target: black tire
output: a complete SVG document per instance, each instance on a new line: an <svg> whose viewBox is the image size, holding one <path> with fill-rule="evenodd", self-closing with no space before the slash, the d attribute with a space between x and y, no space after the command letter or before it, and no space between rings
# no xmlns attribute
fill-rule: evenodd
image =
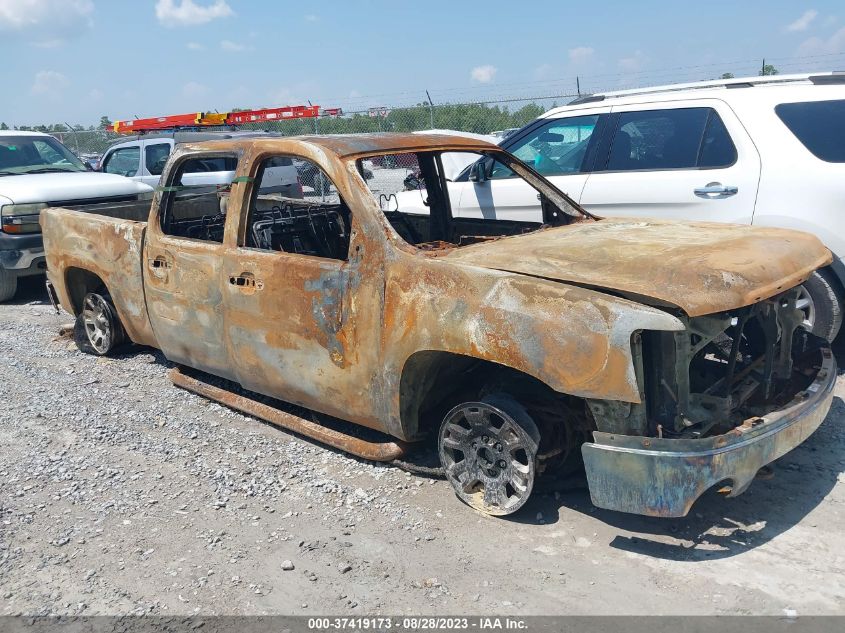
<svg viewBox="0 0 845 633"><path fill-rule="evenodd" d="M842 297L839 284L830 270L822 269L813 273L802 286L807 293L802 299L809 298L810 302L799 304L807 316L806 326L813 334L831 341L835 338L839 331L843 321L842 304Z"/></svg>
<svg viewBox="0 0 845 633"><path fill-rule="evenodd" d="M462 402L450 410L443 419L438 436L438 449L446 477L460 500L483 513L494 516L509 515L519 510L526 503L532 492L537 471L537 453L540 442L540 435L536 425L522 405L506 394L497 393L485 396L481 400Z"/></svg>
<svg viewBox="0 0 845 633"><path fill-rule="evenodd" d="M16 275L0 267L0 302L3 302L13 298L17 290L17 275Z"/></svg>
<svg viewBox="0 0 845 633"><path fill-rule="evenodd" d="M121 346L125 339L125 333L109 295L104 293L88 293L84 296L82 307L74 325L74 340L79 350L85 353L97 356L108 356Z"/></svg>

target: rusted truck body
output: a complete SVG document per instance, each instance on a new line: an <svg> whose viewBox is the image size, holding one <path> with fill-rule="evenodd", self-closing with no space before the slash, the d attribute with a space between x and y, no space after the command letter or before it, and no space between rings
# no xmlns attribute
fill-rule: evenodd
<svg viewBox="0 0 845 633"><path fill-rule="evenodd" d="M829 346L802 329L796 289L812 272L830 262L830 253L811 235L782 229L593 217L531 169L497 147L480 141L435 135L360 135L214 141L185 146L171 156L145 222L137 205L118 206L107 216L50 208L41 214L51 289L64 309L77 317L77 341L83 351L107 355L123 340L161 349L169 361L232 381L245 389L389 434L403 447L435 438L446 475L463 502L492 515L517 511L531 494L535 476L558 476L584 465L593 502L599 507L658 516L684 516L701 493L719 484L735 495L745 491L759 469L799 444L819 426L830 407L836 370ZM536 191L543 208L543 224L453 217L441 157L448 152L469 152L493 162ZM263 169L279 156L307 162L323 171L328 187L293 199L258 194ZM411 157L425 187L419 191L428 213L404 213L389 190L402 174L376 166L365 181L365 165L394 165L396 156ZM221 156L238 158L238 169L230 186L199 190L181 184L181 173Z"/></svg>

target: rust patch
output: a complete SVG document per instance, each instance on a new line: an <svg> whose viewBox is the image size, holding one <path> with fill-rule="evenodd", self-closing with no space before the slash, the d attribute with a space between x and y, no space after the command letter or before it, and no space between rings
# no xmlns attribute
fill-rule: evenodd
<svg viewBox="0 0 845 633"><path fill-rule="evenodd" d="M229 407L256 417L309 438L329 445L356 456L373 461L386 462L401 458L407 453L407 445L401 442L390 441L380 442L369 441L339 432L257 401L226 390L185 374L178 367L170 370L169 377L175 385L221 403Z"/></svg>

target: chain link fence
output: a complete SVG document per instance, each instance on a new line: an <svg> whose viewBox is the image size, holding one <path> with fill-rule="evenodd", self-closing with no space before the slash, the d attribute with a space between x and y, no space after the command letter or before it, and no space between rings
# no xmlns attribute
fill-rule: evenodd
<svg viewBox="0 0 845 633"><path fill-rule="evenodd" d="M313 118L291 119L243 125L233 128L203 127L203 131L224 130L260 130L284 135L339 134L390 132L412 132L426 130L451 130L500 137L527 124L552 107L566 103L577 96L573 94L540 98L472 103L436 104L423 103L413 106L394 107L382 106L348 112L344 111L341 115ZM73 130L51 133L78 155L89 160L101 155L109 146L125 137L110 130Z"/></svg>

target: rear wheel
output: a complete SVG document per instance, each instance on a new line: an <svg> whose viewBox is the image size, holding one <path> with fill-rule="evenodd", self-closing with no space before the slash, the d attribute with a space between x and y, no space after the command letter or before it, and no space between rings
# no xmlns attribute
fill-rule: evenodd
<svg viewBox="0 0 845 633"><path fill-rule="evenodd" d="M515 400L506 394L493 394L476 401L464 402L451 409L443 419L438 437L439 454L446 476L460 499L472 507L490 515L501 516L514 513L522 507L531 495L537 470L537 453L540 442L540 435L536 425L525 409Z"/></svg>
<svg viewBox="0 0 845 633"><path fill-rule="evenodd" d="M0 267L0 302L6 301L14 297L17 289L17 276L13 273Z"/></svg>
<svg viewBox="0 0 845 633"><path fill-rule="evenodd" d="M77 317L74 328L74 340L80 351L97 356L106 356L113 352L124 340L124 332L114 307L108 294L88 293L83 300L82 310Z"/></svg>
<svg viewBox="0 0 845 633"><path fill-rule="evenodd" d="M814 334L831 341L835 338L841 326L843 317L842 310L842 300L838 285L830 271L824 269L814 272L800 288L800 292L796 305L805 315L803 326Z"/></svg>

